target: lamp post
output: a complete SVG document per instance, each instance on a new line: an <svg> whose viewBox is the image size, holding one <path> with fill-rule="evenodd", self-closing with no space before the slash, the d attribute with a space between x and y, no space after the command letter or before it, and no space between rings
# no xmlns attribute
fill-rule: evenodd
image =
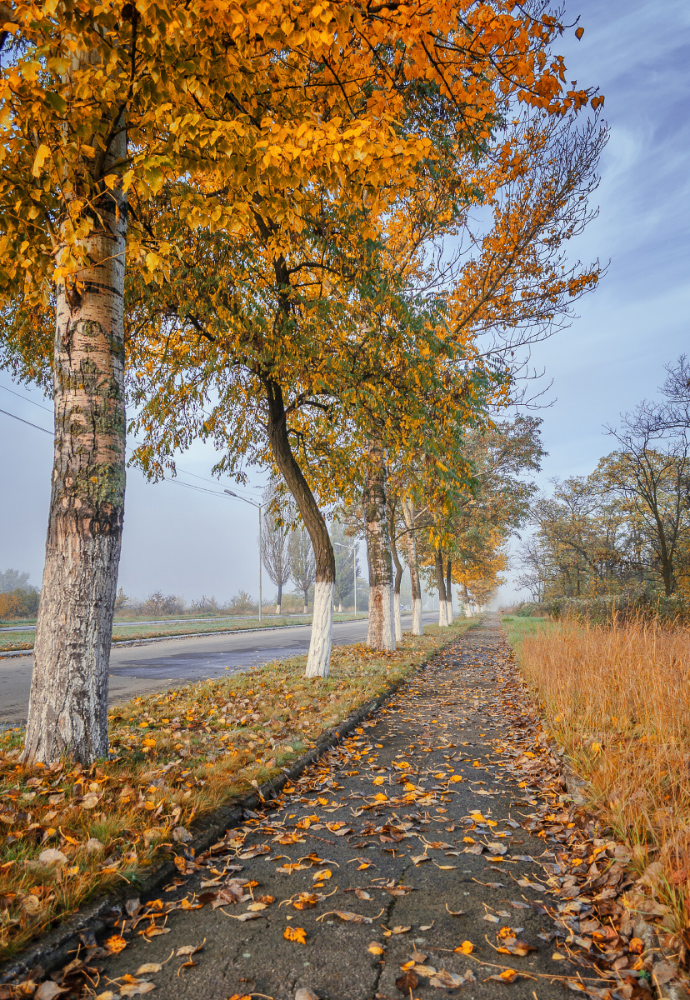
<svg viewBox="0 0 690 1000"><path fill-rule="evenodd" d="M348 548L348 552L351 551L354 553L353 558L353 574L354 596L354 613L356 618L357 610L357 592L356 587L357 579L356 554L357 540L355 540L350 548L342 543L334 541L333 544L339 547Z"/></svg>
<svg viewBox="0 0 690 1000"><path fill-rule="evenodd" d="M264 505L244 497L239 496L231 490L225 489L224 492L233 497L241 500L257 508L259 517L259 612L258 616L260 624L262 621L262 508Z"/></svg>

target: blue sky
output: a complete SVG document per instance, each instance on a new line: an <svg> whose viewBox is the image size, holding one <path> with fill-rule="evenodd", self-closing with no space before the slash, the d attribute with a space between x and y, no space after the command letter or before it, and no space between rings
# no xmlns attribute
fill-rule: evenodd
<svg viewBox="0 0 690 1000"><path fill-rule="evenodd" d="M611 446L602 429L643 397L653 395L664 376L664 366L690 347L690 11L688 0L570 0L566 17L571 22L579 15L586 33L579 44L571 35L558 47L566 56L569 77L582 86L599 85L606 98L604 110L612 132L601 163L602 182L596 194L601 213L572 249L583 261L612 259L608 274L598 291L579 304L579 317L568 330L534 348L533 361L553 382L553 405L542 412L544 444L548 453L539 482L547 489L549 478L588 473ZM120 581L126 592L142 597L157 588L191 598L213 594L224 601L240 588L258 593L256 511L245 503L166 483L147 485L136 469L129 472ZM0 482L0 567L29 571L33 583L40 584L48 507L52 450L51 437L0 414L0 452L4 473ZM50 414L0 388L0 408L50 429ZM209 478L214 457L209 449L198 444L180 461L185 470ZM0 373L0 386L9 387L45 406L41 394L13 386L7 373ZM180 480L212 490L221 488L181 473ZM515 593L508 584L499 599L510 600Z"/></svg>

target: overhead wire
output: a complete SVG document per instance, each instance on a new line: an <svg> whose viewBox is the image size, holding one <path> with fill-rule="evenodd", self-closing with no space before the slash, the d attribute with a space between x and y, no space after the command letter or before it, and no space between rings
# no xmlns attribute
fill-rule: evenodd
<svg viewBox="0 0 690 1000"><path fill-rule="evenodd" d="M49 413L53 413L51 409L12 389L0 384L0 388L27 402L29 402ZM217 491L206 490L200 487L197 487L192 484L187 484L177 479L164 477L163 481L219 496L226 495ZM53 432L49 430L24 419L4 409L0 409L1 413L52 436ZM199 475L183 468L178 465L177 468L183 474L215 485L215 481ZM238 492L238 497L255 503L255 498L251 496L246 497ZM136 445L142 444L132 438L132 443Z"/></svg>

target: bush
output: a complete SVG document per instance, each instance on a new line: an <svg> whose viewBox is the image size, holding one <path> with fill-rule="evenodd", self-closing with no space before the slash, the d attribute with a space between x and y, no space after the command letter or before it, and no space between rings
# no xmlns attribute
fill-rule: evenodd
<svg viewBox="0 0 690 1000"><path fill-rule="evenodd" d="M232 614L249 614L258 611L258 603L246 592L241 590L235 595L234 595L228 606L228 611Z"/></svg>
<svg viewBox="0 0 690 1000"><path fill-rule="evenodd" d="M183 614L185 610L185 604L182 599L174 595L165 595L159 590L149 596L147 600L141 604L138 609L138 613L145 616L158 617L165 615Z"/></svg>
<svg viewBox="0 0 690 1000"><path fill-rule="evenodd" d="M690 610L682 595L677 594L667 597L657 592L631 588L614 595L604 595L582 598L573 598L567 597L557 598L538 606L542 608L542 613L557 619L572 618L597 624L609 624L614 618L621 622L642 619L650 620L654 619L666 623L687 623L690 619Z"/></svg>
<svg viewBox="0 0 690 1000"><path fill-rule="evenodd" d="M40 596L38 590L32 587L18 588L11 591L0 593L0 619L21 619L35 616L38 610Z"/></svg>

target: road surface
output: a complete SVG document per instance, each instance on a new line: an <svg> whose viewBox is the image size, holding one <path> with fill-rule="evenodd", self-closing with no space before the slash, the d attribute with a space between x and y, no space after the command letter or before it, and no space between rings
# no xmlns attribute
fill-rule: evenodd
<svg viewBox="0 0 690 1000"><path fill-rule="evenodd" d="M304 625L243 633L165 639L139 646L112 646L109 700L111 704L184 682L201 680L247 669L252 666L272 660L307 653L312 626ZM34 656L28 653L22 656L0 658L0 729L25 723ZM367 620L333 623L334 645L345 645L366 640ZM426 612L423 617L426 623L437 619L437 612ZM403 629L411 628L411 615L403 615Z"/></svg>

